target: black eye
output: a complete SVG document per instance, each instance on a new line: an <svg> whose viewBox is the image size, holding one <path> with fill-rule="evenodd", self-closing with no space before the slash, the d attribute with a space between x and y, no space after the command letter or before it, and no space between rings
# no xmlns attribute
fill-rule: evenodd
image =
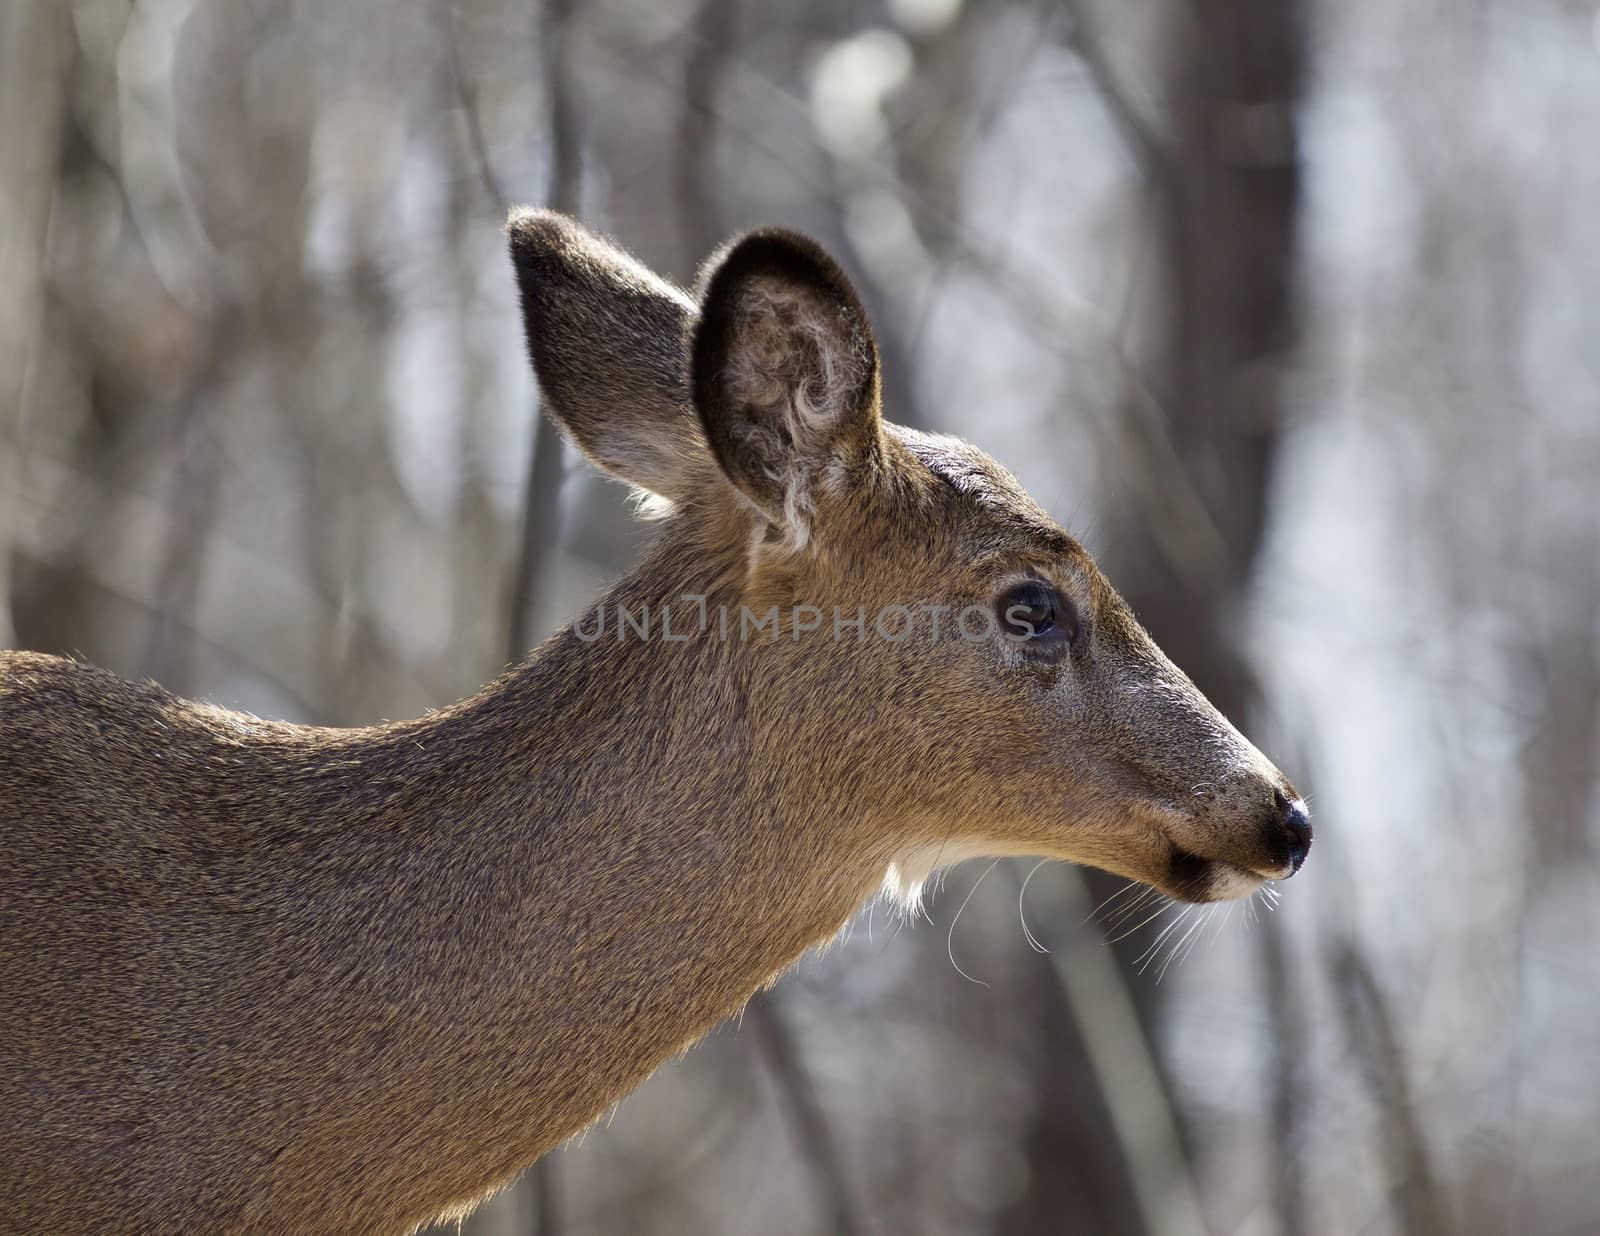
<svg viewBox="0 0 1600 1236"><path fill-rule="evenodd" d="M1001 631L1010 640L1020 643L1045 641L1070 643L1076 637L1077 621L1072 606L1047 583L1034 579L1027 579L1010 588L998 599L997 612Z"/></svg>

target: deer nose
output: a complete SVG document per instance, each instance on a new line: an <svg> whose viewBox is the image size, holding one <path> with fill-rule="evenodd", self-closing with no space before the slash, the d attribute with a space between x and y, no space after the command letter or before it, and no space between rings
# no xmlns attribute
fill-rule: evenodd
<svg viewBox="0 0 1600 1236"><path fill-rule="evenodd" d="M1281 853L1291 875L1297 872L1303 864L1311 846L1313 831L1304 802L1298 796L1291 798L1279 789L1275 794L1275 814L1269 830L1275 833L1273 848L1275 852Z"/></svg>

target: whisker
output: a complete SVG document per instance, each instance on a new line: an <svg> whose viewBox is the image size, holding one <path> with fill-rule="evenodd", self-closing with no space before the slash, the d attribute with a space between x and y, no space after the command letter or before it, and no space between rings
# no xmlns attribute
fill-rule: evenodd
<svg viewBox="0 0 1600 1236"><path fill-rule="evenodd" d="M1216 930L1210 933L1210 947L1214 947L1225 931L1237 902L1217 903L1208 919L1215 921ZM1204 940L1207 933L1203 931L1200 938L1192 947L1191 952L1198 949ZM1208 922L1208 929L1212 923Z"/></svg>
<svg viewBox="0 0 1600 1236"><path fill-rule="evenodd" d="M1194 921L1187 930L1168 951L1164 961L1157 973L1156 982L1159 985L1165 973L1184 946L1207 921L1207 915L1196 915Z"/></svg>
<svg viewBox="0 0 1600 1236"><path fill-rule="evenodd" d="M1087 923L1093 920L1120 899L1135 889L1148 888L1135 881L1129 880L1125 885L1104 899L1082 920Z"/></svg>
<svg viewBox="0 0 1600 1236"><path fill-rule="evenodd" d="M956 962L953 951L953 937L955 929L964 910L983 881L1000 861L997 857L989 865L974 884L965 897L951 923L947 936L947 955L953 967L966 980L988 988L990 984L972 977Z"/></svg>
<svg viewBox="0 0 1600 1236"><path fill-rule="evenodd" d="M1226 911L1222 917L1221 923L1212 943L1214 948L1216 943L1229 928L1235 910L1238 906L1238 902L1230 902L1227 907Z"/></svg>
<svg viewBox="0 0 1600 1236"><path fill-rule="evenodd" d="M1167 939L1157 941L1158 947L1153 949L1140 965L1138 973L1142 974L1151 966L1168 954L1168 950L1172 945L1174 941L1181 939L1182 931L1171 934ZM1186 924L1191 922L1191 907L1185 909L1174 926L1187 930Z"/></svg>
<svg viewBox="0 0 1600 1236"><path fill-rule="evenodd" d="M1019 918L1026 940L1035 951L1042 954L1047 954L1050 950L1041 944L1026 922L1024 902L1025 895L1029 884L1036 873L1049 860L1041 859L1036 863L1023 880L1018 896L1018 910Z"/></svg>
<svg viewBox="0 0 1600 1236"><path fill-rule="evenodd" d="M1107 944L1115 944L1137 932L1150 923L1154 921L1172 907L1174 903L1164 900L1155 910L1132 926L1107 939Z"/></svg>
<svg viewBox="0 0 1600 1236"><path fill-rule="evenodd" d="M1200 931L1195 935L1185 948L1181 948L1175 964L1180 967L1186 963L1188 959L1204 940L1216 919L1220 905L1213 904L1206 912L1203 918Z"/></svg>
<svg viewBox="0 0 1600 1236"><path fill-rule="evenodd" d="M1140 894L1106 917L1103 928L1108 931L1114 931L1122 924L1144 911L1152 901L1160 898L1159 890L1152 887L1145 887Z"/></svg>
<svg viewBox="0 0 1600 1236"><path fill-rule="evenodd" d="M1183 923L1193 909L1193 905L1183 906L1177 918L1160 932L1152 943L1135 961L1139 973L1143 974L1163 942L1175 929Z"/></svg>

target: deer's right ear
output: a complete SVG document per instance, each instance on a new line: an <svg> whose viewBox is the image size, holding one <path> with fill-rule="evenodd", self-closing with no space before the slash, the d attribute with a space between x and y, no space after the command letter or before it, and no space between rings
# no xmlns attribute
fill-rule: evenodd
<svg viewBox="0 0 1600 1236"><path fill-rule="evenodd" d="M598 467L630 483L672 499L682 499L709 467L705 440L692 405L686 370L685 341L697 311L689 296L616 247L568 217L551 211L519 209L511 214L507 225L529 348L545 411Z"/></svg>
<svg viewBox="0 0 1600 1236"><path fill-rule="evenodd" d="M874 466L882 448L878 351L863 308L845 273L820 246L803 236L777 228L751 232L709 260L701 277L700 321L693 338L690 363L695 404L713 454L732 483L796 544L806 541L819 485L848 484L848 478Z"/></svg>

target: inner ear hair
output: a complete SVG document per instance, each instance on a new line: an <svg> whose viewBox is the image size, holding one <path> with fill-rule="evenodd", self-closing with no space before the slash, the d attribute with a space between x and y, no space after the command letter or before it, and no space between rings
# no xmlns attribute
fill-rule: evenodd
<svg viewBox="0 0 1600 1236"><path fill-rule="evenodd" d="M691 375L695 406L712 452L729 478L771 521L783 525L792 538L805 539L816 485L847 474L851 466L880 445L878 353L864 309L846 275L826 252L806 237L773 228L745 235L709 261L701 276L700 321L691 347Z"/></svg>

